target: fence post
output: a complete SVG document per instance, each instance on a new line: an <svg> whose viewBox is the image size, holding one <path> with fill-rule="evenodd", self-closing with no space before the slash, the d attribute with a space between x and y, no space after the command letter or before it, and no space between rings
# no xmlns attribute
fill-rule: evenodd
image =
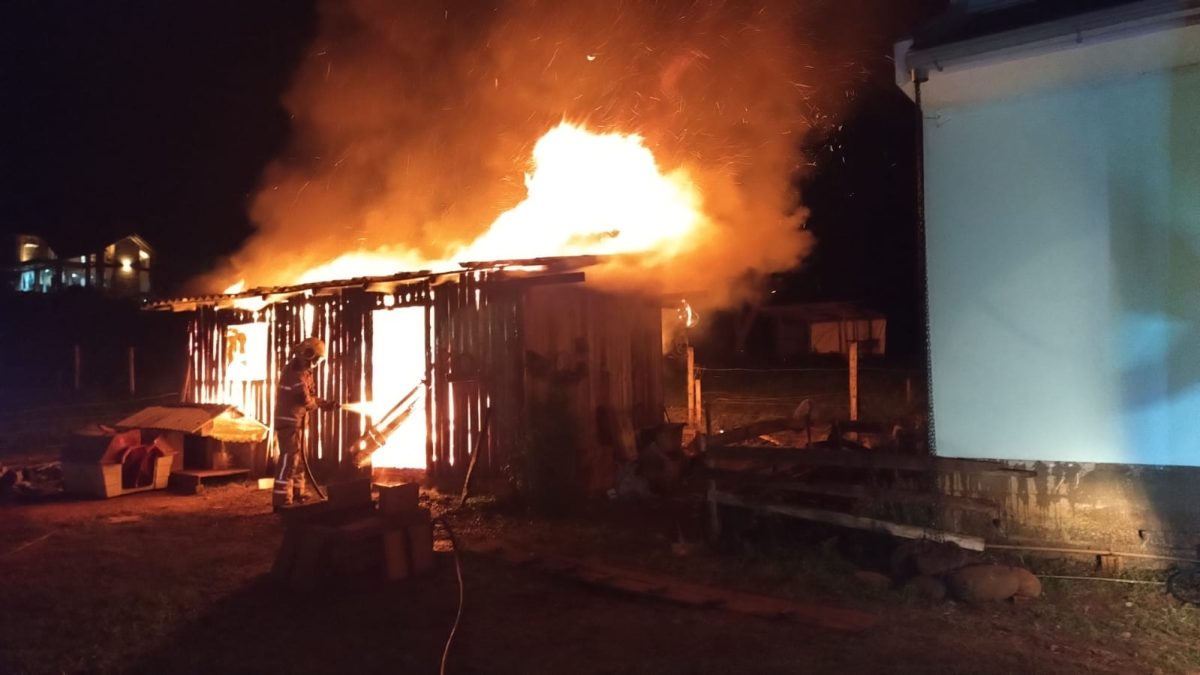
<svg viewBox="0 0 1200 675"><path fill-rule="evenodd" d="M135 352L136 348L133 346L128 347L128 375L129 393L131 398L136 396L136 381Z"/></svg>
<svg viewBox="0 0 1200 675"><path fill-rule="evenodd" d="M696 401L695 396L696 392L696 388L694 366L694 348L689 344L686 349L686 375L687 397L687 424L692 427L696 427L696 414L695 409Z"/></svg>
<svg viewBox="0 0 1200 675"><path fill-rule="evenodd" d="M858 418L858 375L859 343L856 341L849 341L849 392L850 420L855 422Z"/></svg>

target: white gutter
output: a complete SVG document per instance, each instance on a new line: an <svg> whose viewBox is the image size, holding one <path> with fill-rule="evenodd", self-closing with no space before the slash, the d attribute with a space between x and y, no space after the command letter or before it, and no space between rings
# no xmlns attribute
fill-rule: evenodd
<svg viewBox="0 0 1200 675"><path fill-rule="evenodd" d="M903 63L904 72L913 73L922 80L931 74L970 64L1004 61L1019 56L1029 56L1071 48L1087 42L1093 43L1191 25L1200 24L1200 0L1145 0L1139 2L1069 17L1053 21L920 50L910 50L911 41L898 42L896 52L904 52L904 59L897 58L898 71Z"/></svg>

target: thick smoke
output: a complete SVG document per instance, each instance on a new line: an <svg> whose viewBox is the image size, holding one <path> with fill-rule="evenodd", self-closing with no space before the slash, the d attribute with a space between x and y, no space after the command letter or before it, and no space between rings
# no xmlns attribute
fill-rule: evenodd
<svg viewBox="0 0 1200 675"><path fill-rule="evenodd" d="M726 296L742 279L795 266L810 246L793 180L806 164L798 153L802 140L835 116L854 67L831 35L819 35L817 12L830 11L823 2L715 0L518 0L484 3L453 0L328 0L320 5L320 31L284 102L293 117L294 140L287 154L268 167L251 213L260 231L212 282L220 287L244 275L251 285L291 283L302 270L352 250L389 250L410 253L410 259L440 259L476 237L500 214L524 198L523 177L534 141L564 119L596 130L642 134L665 171L683 167L700 186L712 225L686 255L655 271L666 287Z"/></svg>

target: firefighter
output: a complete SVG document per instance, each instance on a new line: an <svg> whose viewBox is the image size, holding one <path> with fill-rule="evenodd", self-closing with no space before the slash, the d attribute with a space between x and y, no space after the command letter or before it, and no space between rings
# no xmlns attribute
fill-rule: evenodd
<svg viewBox="0 0 1200 675"><path fill-rule="evenodd" d="M279 465L274 484L272 503L275 510L306 501L304 469L301 465L305 424L308 414L315 409L330 410L338 407L337 402L316 399L313 369L326 358L326 346L322 340L312 337L302 341L294 347L292 360L285 366L280 375L277 392L274 423L280 451Z"/></svg>

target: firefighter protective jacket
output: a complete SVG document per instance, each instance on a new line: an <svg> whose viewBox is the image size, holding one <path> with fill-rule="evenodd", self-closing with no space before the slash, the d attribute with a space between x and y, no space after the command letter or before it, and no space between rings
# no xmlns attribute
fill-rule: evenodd
<svg viewBox="0 0 1200 675"><path fill-rule="evenodd" d="M304 362L297 359L291 361L282 371L278 385L275 412L275 428L280 429L295 428L303 425L308 412L316 408L319 402L315 395L315 382L312 369Z"/></svg>

